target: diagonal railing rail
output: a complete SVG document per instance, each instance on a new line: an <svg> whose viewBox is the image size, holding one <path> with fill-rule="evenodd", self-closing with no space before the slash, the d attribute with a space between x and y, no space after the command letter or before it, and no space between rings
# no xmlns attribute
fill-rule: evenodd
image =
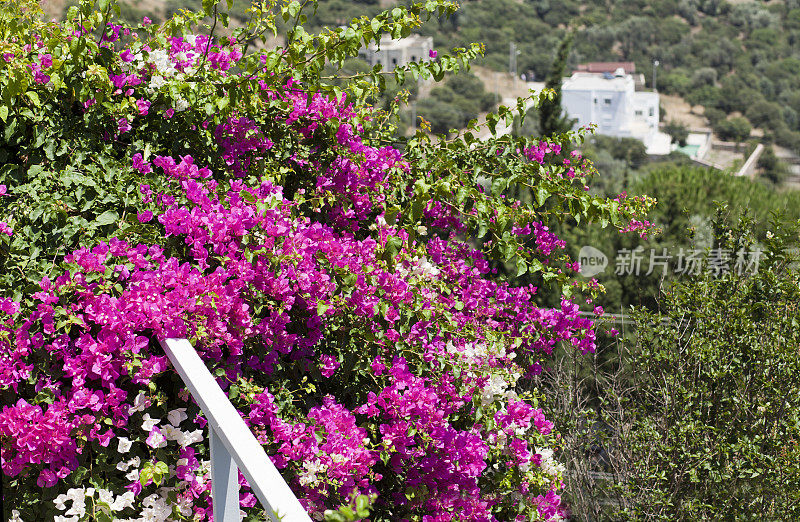
<svg viewBox="0 0 800 522"><path fill-rule="evenodd" d="M241 522L239 500L238 469L242 471L252 490L265 509L271 522L311 522L311 519L264 451L262 447L220 387L188 339L170 338L159 342L208 420L211 458L213 513L215 522Z"/></svg>

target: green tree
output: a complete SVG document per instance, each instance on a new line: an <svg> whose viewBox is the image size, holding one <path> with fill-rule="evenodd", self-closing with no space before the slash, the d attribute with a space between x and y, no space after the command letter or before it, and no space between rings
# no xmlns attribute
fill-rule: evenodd
<svg viewBox="0 0 800 522"><path fill-rule="evenodd" d="M565 132L571 129L570 119L566 118L563 112L562 105L561 86L569 53L574 35L570 33L560 42L556 58L552 65L550 73L546 82L545 87L554 91L555 95L550 99L544 102L539 109L540 121L540 128L543 136L551 136Z"/></svg>
<svg viewBox="0 0 800 522"><path fill-rule="evenodd" d="M762 153L757 162L757 166L760 170L759 175L764 178L775 184L779 184L783 182L788 175L788 168L787 164L779 159L776 155L773 147L768 145Z"/></svg>
<svg viewBox="0 0 800 522"><path fill-rule="evenodd" d="M618 338L602 336L596 357L582 360L560 351L546 377L548 402L559 414L559 425L567 426L561 458L567 467L567 495L575 513L597 520L687 521L702 520L794 520L800 515L800 414L800 358L797 353L800 316L800 277L792 265L791 248L797 246L797 227L772 224L768 237L751 229L746 219L734 230L713 219L702 224L708 234L695 233L701 271L670 282L656 281L657 301L651 308L622 309L624 321L609 317L606 331L614 327L624 332ZM609 293L617 293L620 288L606 285Z"/></svg>
<svg viewBox="0 0 800 522"><path fill-rule="evenodd" d="M664 127L664 131L671 136L672 143L676 143L682 147L686 145L687 138L689 133L687 127L680 123L673 121L669 121Z"/></svg>
<svg viewBox="0 0 800 522"><path fill-rule="evenodd" d="M722 140L733 141L739 143L745 141L750 135L752 129L748 120L742 117L737 117L720 121L714 128L714 130Z"/></svg>
<svg viewBox="0 0 800 522"><path fill-rule="evenodd" d="M626 353L626 379L632 392L621 402L628 418L612 429L624 431L616 456L628 461L618 468L627 500L626 518L654 520L742 520L756 515L763 520L796 519L800 514L800 393L800 358L798 354L800 310L800 276L791 267L790 247L796 247L797 225L775 225L765 245L758 245L744 224L732 231L716 222L714 247L703 261L703 272L675 283L660 296L660 312L635 312L636 332ZM743 253L750 262L760 247L759 265L736 270L733 256L727 270L718 265L719 252Z"/></svg>
<svg viewBox="0 0 800 522"><path fill-rule="evenodd" d="M775 103L764 101L760 101L746 108L745 115L753 126L770 129L774 129L784 125L785 127L781 112L781 106Z"/></svg>

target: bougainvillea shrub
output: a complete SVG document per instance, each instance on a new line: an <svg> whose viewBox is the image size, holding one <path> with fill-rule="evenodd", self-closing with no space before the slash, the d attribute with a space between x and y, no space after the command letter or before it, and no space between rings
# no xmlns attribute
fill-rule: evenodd
<svg viewBox="0 0 800 522"><path fill-rule="evenodd" d="M4 3L0 21L0 360L2 465L12 520L211 520L207 423L157 343L165 337L188 337L313 518L339 520L365 516L371 521L556 520L565 517L556 431L531 383L559 342L586 353L594 350L594 324L579 314L579 305L599 288L575 278L577 267L548 225L566 219L641 230L648 200L593 198L584 185L593 168L569 149L573 134L550 141L504 136L478 141L471 130L448 136L396 137L392 112L376 111L367 102L384 84L380 67L337 88L321 74L385 34L402 38L429 15L446 16L456 5L442 0L394 10L314 36L301 27L311 3L254 4L249 26L230 31L220 5L204 1L204 13L183 13L159 26L146 19L134 28L117 22L113 1L71 7L64 22L40 22L35 4ZM440 77L465 67L481 48L477 46L436 55L392 72L397 80ZM537 288L497 274L499 265L563 292L562 305L553 309L536 306ZM276 15L289 26L286 46L266 51L257 42L274 29ZM264 515L242 478L241 506L249 520ZM514 114L503 108L486 120L490 128Z"/></svg>

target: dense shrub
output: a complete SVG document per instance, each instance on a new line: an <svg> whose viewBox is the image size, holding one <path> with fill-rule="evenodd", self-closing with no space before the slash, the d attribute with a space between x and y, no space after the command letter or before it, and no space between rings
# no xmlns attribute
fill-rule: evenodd
<svg viewBox="0 0 800 522"><path fill-rule="evenodd" d="M327 510L376 497L370 520L557 520L566 513L560 502L561 469L552 455L558 440L531 383L556 345L591 353L595 338L592 322L579 314L581 300L596 293L596 284L571 280L577 267L549 226L569 217L645 233L646 198L594 198L585 188L591 165L563 149L574 136L564 135L551 142L506 136L478 143L471 132L444 140L420 134L395 143L395 103L384 112L364 102L380 95L386 80L378 68L337 87L320 76L327 63L339 68L365 44L385 34L404 37L428 15L445 17L456 5L443 0L388 11L314 36L303 29L305 3L287 2L276 11L291 29L285 47L267 51L248 44L277 29L271 4L251 7L249 25L220 38L215 32L227 22L215 2L203 2L204 13L182 13L160 26L145 20L134 28L117 22L118 5L102 0L71 8L64 23L41 23L35 3L3 3L0 12L0 155L0 398L0 436L6 500L16 520L208 519L211 507L205 421L156 341L165 337L189 338L314 519L345 517ZM395 82L420 76L437 79L466 66L479 50L475 46L394 71ZM563 292L559 307L536 307L537 288L498 277L489 264L499 260ZM240 500L249 520L264 516L244 481ZM535 196L526 204L505 195L518 186ZM501 116L489 115L487 125L494 129ZM514 113L502 107L502 117L509 123Z"/></svg>
<svg viewBox="0 0 800 522"><path fill-rule="evenodd" d="M560 351L546 379L548 399L558 424L565 427L562 458L567 468L566 492L575 511L597 520L746 520L756 517L771 520L796 519L800 476L798 464L798 389L800 385L800 359L797 355L798 277L794 269L797 227L772 224L765 240L757 242L746 224L731 230L719 220L711 222L711 246L704 249L698 233L698 269L672 281L660 282L656 307L623 310L625 322L614 325L626 332L624 338L598 341L598 350L591 359ZM757 261L749 253L762 251Z"/></svg>
<svg viewBox="0 0 800 522"><path fill-rule="evenodd" d="M729 119L721 120L714 126L714 130L719 137L723 140L738 142L743 142L748 138L752 129L750 124L745 117L736 117Z"/></svg>

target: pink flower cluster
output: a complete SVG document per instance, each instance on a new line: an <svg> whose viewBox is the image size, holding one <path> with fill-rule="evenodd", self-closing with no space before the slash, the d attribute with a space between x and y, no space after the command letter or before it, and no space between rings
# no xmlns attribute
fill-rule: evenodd
<svg viewBox="0 0 800 522"><path fill-rule="evenodd" d="M143 179L141 206L134 210L144 234L87 245L70 253L24 305L0 298L0 387L18 390L35 381L35 392L49 397L44 403L22 399L0 411L2 470L11 476L36 472L41 487L60 487L60 480L74 472L92 444L105 448L115 438L139 436L141 444L156 452L177 437L175 429L146 418L143 437L133 416L152 406L142 397L171 370L156 338L190 337L225 389L232 383L256 382L259 391L242 400L244 416L310 510L317 513L336 506L354 492L380 493L379 506L397 506L427 522L496 520L495 513L510 502L491 480L505 473L521 478L511 487L546 519L561 513L558 480L546 480L547 488L531 489L542 475L543 456L535 448L547 444L554 424L515 393L517 378L542 372L542 360L561 342L586 352L595 350L593 325L568 298L555 310L535 305L536 286L515 286L492 277L490 260L471 243L463 218L441 201L429 201L422 210L422 230L413 241L407 231L384 220L390 200L409 196L409 186L396 187L393 180L411 171L402 151L374 143L358 122L362 115L345 98L305 92L292 78L277 87L262 79L261 99L287 102L266 114L236 113L191 127L209 130L219 147L215 171L187 156L132 154L130 169ZM169 38L167 49L131 48L115 53L120 63L108 69L111 96L126 95L131 113L113 118L108 133L127 140L150 111L163 106L159 88L176 73L190 74L204 59L217 74L228 74L243 54L234 41L223 46L199 35ZM208 484L202 480L197 450L182 444L174 475L185 484L178 497L190 503L197 519L209 518ZM515 235L530 235L538 256L546 260L566 246L543 222L511 225ZM287 379L309 379L320 393L311 399L279 400L283 391L270 387ZM560 155L560 145L543 142L522 152L523 160L547 164L546 155ZM110 24L102 40L111 49L126 31ZM31 73L42 80L53 59L43 54ZM177 103L161 113L178 126L184 108ZM291 172L285 181L259 169L263 163ZM131 478L128 487L139 499L151 485ZM256 499L244 489L243 504L252 507ZM101 111L104 105L86 102L86 111ZM0 221L0 232L11 235L10 227ZM441 233L427 235L427 226Z"/></svg>

